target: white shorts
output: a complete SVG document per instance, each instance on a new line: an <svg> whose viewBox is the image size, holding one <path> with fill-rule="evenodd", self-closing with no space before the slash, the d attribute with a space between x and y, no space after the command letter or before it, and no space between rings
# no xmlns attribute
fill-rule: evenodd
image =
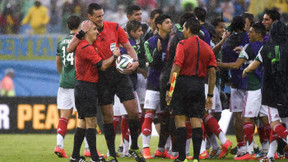
<svg viewBox="0 0 288 162"><path fill-rule="evenodd" d="M124 106L120 101L120 100L116 94L114 97L113 113L114 116L123 116L128 114ZM136 92L134 92L135 98L136 100L139 113L143 113L142 112L140 105L138 101L138 96Z"/></svg>
<svg viewBox="0 0 288 162"><path fill-rule="evenodd" d="M245 98L245 96L246 90L231 88L230 106L230 112L242 112L244 108Z"/></svg>
<svg viewBox="0 0 288 162"><path fill-rule="evenodd" d="M220 97L219 90L217 86L214 87L213 95L214 93L213 100L213 104L211 110L213 112L222 112L222 106ZM205 84L205 94L208 94L208 84ZM206 97L207 99L207 95L205 95Z"/></svg>
<svg viewBox="0 0 288 162"><path fill-rule="evenodd" d="M59 87L58 89L57 98L57 108L59 109L68 110L72 108L73 108L75 112L76 110L75 104L74 89L71 89Z"/></svg>
<svg viewBox="0 0 288 162"><path fill-rule="evenodd" d="M159 91L147 90L146 91L144 106L144 110L145 109L160 110L160 93Z"/></svg>
<svg viewBox="0 0 288 162"><path fill-rule="evenodd" d="M139 103L141 104L144 104L145 100L146 89L146 85L147 79L145 79L143 75L138 73L137 76L137 84L136 91L138 95L139 99Z"/></svg>
<svg viewBox="0 0 288 162"><path fill-rule="evenodd" d="M262 108L262 96L261 89L257 89L259 90L250 90L246 91L244 107L244 109L242 113L242 117L251 118L261 116L261 117L269 115L268 114L267 109Z"/></svg>
<svg viewBox="0 0 288 162"><path fill-rule="evenodd" d="M274 122L278 120L281 121L281 119L279 115L278 110L276 108L270 107L266 105L262 105L262 108L266 109L266 110L268 113L268 117L269 123L270 123Z"/></svg>

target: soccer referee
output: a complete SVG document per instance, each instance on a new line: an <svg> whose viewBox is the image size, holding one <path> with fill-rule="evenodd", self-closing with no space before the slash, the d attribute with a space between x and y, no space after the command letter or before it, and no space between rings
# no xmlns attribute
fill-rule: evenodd
<svg viewBox="0 0 288 162"><path fill-rule="evenodd" d="M185 39L178 43L174 62L170 76L170 80L167 86L166 100L168 104L171 101L170 105L173 110L175 117L175 124L177 129L176 138L176 142L178 145L179 157L175 160L176 162L187 161L185 158L185 145L187 136L185 123L187 117L189 118L193 129L192 131L192 135L194 154L194 159L199 160L199 155L202 138L201 120L203 117L205 109L208 110L212 107L212 100L215 81L215 74L216 60L214 54L208 44L201 40L198 36L199 31L201 27L199 21L194 18L189 18L183 26L183 32ZM173 73L177 74L176 84L173 96L169 95L169 91L171 84ZM204 82L208 71L209 76L208 83L209 87L205 106L205 99Z"/></svg>

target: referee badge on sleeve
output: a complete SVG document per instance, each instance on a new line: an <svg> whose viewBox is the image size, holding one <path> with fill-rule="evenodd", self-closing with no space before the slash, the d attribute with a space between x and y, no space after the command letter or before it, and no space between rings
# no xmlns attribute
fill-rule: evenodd
<svg viewBox="0 0 288 162"><path fill-rule="evenodd" d="M112 53L116 48L116 42L110 44L110 49Z"/></svg>

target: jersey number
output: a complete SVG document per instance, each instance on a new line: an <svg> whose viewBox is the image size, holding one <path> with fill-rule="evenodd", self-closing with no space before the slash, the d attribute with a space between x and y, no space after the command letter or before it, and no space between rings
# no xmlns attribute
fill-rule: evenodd
<svg viewBox="0 0 288 162"><path fill-rule="evenodd" d="M67 54L67 57L66 54L66 47L64 46L62 47L63 55L63 64L65 67L66 63L67 62L71 64L69 65L74 65L74 61L73 52Z"/></svg>

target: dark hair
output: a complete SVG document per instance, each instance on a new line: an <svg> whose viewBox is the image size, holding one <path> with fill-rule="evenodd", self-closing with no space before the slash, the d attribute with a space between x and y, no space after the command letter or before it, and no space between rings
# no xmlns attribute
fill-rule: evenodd
<svg viewBox="0 0 288 162"><path fill-rule="evenodd" d="M266 30L267 31L265 27L262 23L258 22L254 24L250 27L254 28L254 29L256 33L260 33L262 36L264 38L266 34Z"/></svg>
<svg viewBox="0 0 288 162"><path fill-rule="evenodd" d="M166 19L168 18L171 19L171 17L167 15L163 14L159 15L155 20L155 25L158 30L157 24L163 25L162 24L165 20Z"/></svg>
<svg viewBox="0 0 288 162"><path fill-rule="evenodd" d="M269 9L265 10L264 14L267 14L273 21L278 20L280 20L280 14L277 10L273 9Z"/></svg>
<svg viewBox="0 0 288 162"><path fill-rule="evenodd" d="M79 26L81 22L81 18L79 16L74 15L70 16L67 20L67 24L69 29L72 30L78 29Z"/></svg>
<svg viewBox="0 0 288 162"><path fill-rule="evenodd" d="M255 23L254 22L254 15L250 13L246 13L248 12L244 13L241 15L244 19L244 21L247 17L251 24Z"/></svg>
<svg viewBox="0 0 288 162"><path fill-rule="evenodd" d="M225 22L223 18L222 17L218 17L216 18L211 21L211 25L212 25L216 28L219 24L220 23Z"/></svg>
<svg viewBox="0 0 288 162"><path fill-rule="evenodd" d="M157 13L158 14L160 15L163 14L163 11L160 9L155 9L151 11L150 15L150 19L153 19Z"/></svg>
<svg viewBox="0 0 288 162"><path fill-rule="evenodd" d="M194 10L194 14L195 14L199 21L201 21L205 22L206 14L206 10L204 8L200 7L196 7Z"/></svg>
<svg viewBox="0 0 288 162"><path fill-rule="evenodd" d="M127 15L132 15L134 11L138 11L142 9L137 5L131 5L127 7L126 11Z"/></svg>
<svg viewBox="0 0 288 162"><path fill-rule="evenodd" d="M190 29L191 33L194 34L199 34L199 32L201 28L200 22L195 18L192 17L187 20L186 21L184 25L186 29Z"/></svg>
<svg viewBox="0 0 288 162"><path fill-rule="evenodd" d="M89 13L87 14L93 15L93 13L94 15L93 10L99 10L103 9L99 4L95 3L90 3L92 4L89 4L87 12Z"/></svg>
<svg viewBox="0 0 288 162"><path fill-rule="evenodd" d="M129 35L131 31L135 31L134 32L136 31L142 26L141 23L135 20L130 20L132 21L128 21L126 27L128 33Z"/></svg>
<svg viewBox="0 0 288 162"><path fill-rule="evenodd" d="M230 26L231 28L231 32L234 32L238 30L244 31L245 23L245 21L243 17L241 16L235 16L232 21Z"/></svg>
<svg viewBox="0 0 288 162"><path fill-rule="evenodd" d="M187 12L183 14L180 18L179 23L181 26L182 27L186 21L187 20L189 20L187 19L194 17L192 18L196 18L194 13L190 12Z"/></svg>

